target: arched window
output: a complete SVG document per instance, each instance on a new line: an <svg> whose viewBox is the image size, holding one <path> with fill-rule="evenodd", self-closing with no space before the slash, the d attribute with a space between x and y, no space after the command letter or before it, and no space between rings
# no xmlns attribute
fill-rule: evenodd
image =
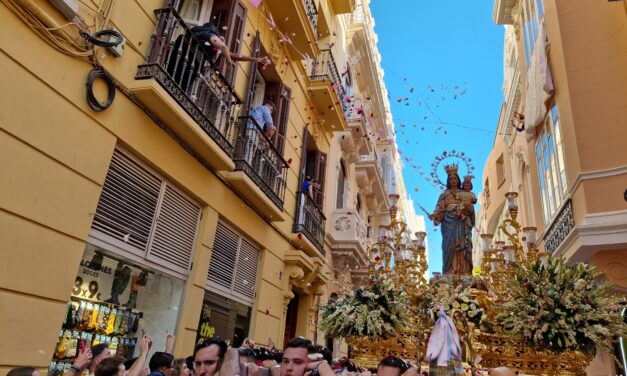
<svg viewBox="0 0 627 376"><path fill-rule="evenodd" d="M340 209L345 207L345 198L347 186L346 177L347 179L346 169L343 160L340 160L339 172L338 177L338 185L336 201L336 208Z"/></svg>

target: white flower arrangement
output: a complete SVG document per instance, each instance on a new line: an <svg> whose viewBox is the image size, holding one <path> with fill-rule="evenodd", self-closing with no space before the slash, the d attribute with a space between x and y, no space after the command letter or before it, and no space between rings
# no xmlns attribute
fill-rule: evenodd
<svg viewBox="0 0 627 376"><path fill-rule="evenodd" d="M627 335L627 326L622 320L620 313L625 303L623 299L610 294L611 283L600 281L594 267L581 263L567 266L562 259L552 259L545 267L539 262L529 267L518 270L512 289L512 299L503 306L506 313L499 314L500 323L505 330L512 331L522 336L530 345L559 353L569 350L582 352L594 356L599 349L612 354L612 345L616 337Z"/></svg>
<svg viewBox="0 0 627 376"><path fill-rule="evenodd" d="M366 287L358 289L353 293L339 299L333 304L321 306L322 318L320 325L321 330L331 337L337 338L355 336L381 337L385 338L393 335L404 327L406 320L407 302L399 291L394 290L392 282L386 279L379 273L374 274Z"/></svg>

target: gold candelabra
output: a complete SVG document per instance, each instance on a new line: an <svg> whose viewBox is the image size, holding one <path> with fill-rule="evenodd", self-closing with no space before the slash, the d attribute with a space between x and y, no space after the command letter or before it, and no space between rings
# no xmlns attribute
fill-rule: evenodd
<svg viewBox="0 0 627 376"><path fill-rule="evenodd" d="M428 266L425 241L427 232L421 231L415 233L413 238L407 234L407 224L397 217L398 212L397 203L400 197L396 194L390 194L390 223L386 225L380 225L380 229L385 230L377 242L371 245L368 250L371 260L369 272L372 276L377 271L384 274L386 278L392 281L396 290L405 292L408 303L415 303L427 289L428 282L427 277ZM348 338L354 360L362 366L375 368L381 358L391 354L408 359L421 359L423 350L422 345L423 323L413 311L409 314L406 328L398 332L394 338L387 339L363 337Z"/></svg>
<svg viewBox="0 0 627 376"><path fill-rule="evenodd" d="M498 226L498 230L502 232L506 237L508 244L503 241L493 241L493 234L482 234L482 272L491 288L498 295L507 296L508 286L518 267L526 267L540 259L543 264L547 262L549 254L543 251L539 251L536 244L536 227L524 227L517 221L518 213L518 192L509 192L505 194L508 207L508 217Z"/></svg>
<svg viewBox="0 0 627 376"><path fill-rule="evenodd" d="M400 195L390 193L389 197L391 205L389 210L390 224L379 226L386 232L368 249L371 257L370 273L379 268L383 268L383 272L387 273L398 288L403 287L410 296L420 293L427 282L426 274L428 267L425 242L426 232L416 232L413 240L408 237L406 232L407 224L397 218L398 211L397 204ZM394 264L392 264L392 256L394 256Z"/></svg>

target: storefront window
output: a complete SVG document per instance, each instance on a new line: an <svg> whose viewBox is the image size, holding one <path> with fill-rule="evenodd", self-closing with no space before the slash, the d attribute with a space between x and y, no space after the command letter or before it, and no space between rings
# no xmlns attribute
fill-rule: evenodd
<svg viewBox="0 0 627 376"><path fill-rule="evenodd" d="M252 309L248 306L211 292L207 291L203 303L203 307L201 312L197 334L197 344L208 338L218 337L228 341L232 346L237 347L241 346L245 338L248 337L249 327Z"/></svg>
<svg viewBox="0 0 627 376"><path fill-rule="evenodd" d="M80 350L86 349L99 343L108 343L111 353L130 359L138 354L138 340L144 332L154 337L151 352L163 351L167 335L175 333L179 309L185 285L184 281L154 270L119 256L114 253L88 243L78 270L63 324L60 331L53 361L50 366L50 372L67 370Z"/></svg>

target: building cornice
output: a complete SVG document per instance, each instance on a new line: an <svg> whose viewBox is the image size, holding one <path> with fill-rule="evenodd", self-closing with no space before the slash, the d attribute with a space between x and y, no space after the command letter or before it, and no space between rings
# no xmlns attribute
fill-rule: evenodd
<svg viewBox="0 0 627 376"><path fill-rule="evenodd" d="M627 174L627 165L615 167L612 168L579 173L575 181L570 190L570 194L574 193L579 187L583 181L593 180L616 176L620 175Z"/></svg>

